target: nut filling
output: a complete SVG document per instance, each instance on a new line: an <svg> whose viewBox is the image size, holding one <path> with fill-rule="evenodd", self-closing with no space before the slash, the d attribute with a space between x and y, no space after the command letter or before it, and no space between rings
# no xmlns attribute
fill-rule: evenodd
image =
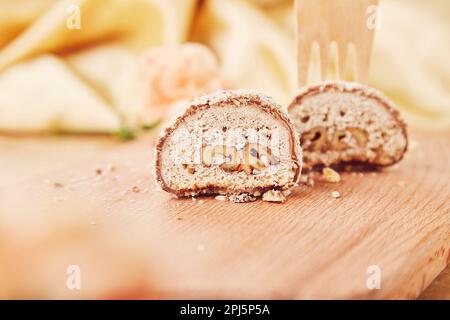
<svg viewBox="0 0 450 320"><path fill-rule="evenodd" d="M202 164L208 167L214 165L218 165L223 171L230 172L244 172L248 174L255 174L265 169L270 166L279 164L279 159L272 154L270 148L255 144L248 144L241 150L236 149L238 148L218 145L216 146L204 146L202 149Z"/></svg>
<svg viewBox="0 0 450 320"><path fill-rule="evenodd" d="M347 128L344 130L335 130L331 135L331 139L326 127L316 127L304 133L301 138L301 143L306 151L319 151L324 152L328 150L341 151L351 147L351 141L353 141L357 144L352 146L355 146L363 148L367 146L368 138L368 133L364 129L356 128Z"/></svg>

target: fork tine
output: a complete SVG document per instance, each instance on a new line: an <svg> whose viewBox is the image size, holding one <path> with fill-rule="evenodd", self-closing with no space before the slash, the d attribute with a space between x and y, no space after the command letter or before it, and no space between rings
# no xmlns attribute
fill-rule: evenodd
<svg viewBox="0 0 450 320"><path fill-rule="evenodd" d="M298 45L297 53L298 69L298 80L299 86L303 86L306 84L308 76L308 70L310 58L311 48L311 44L307 41L305 37L299 37L297 41Z"/></svg>
<svg viewBox="0 0 450 320"><path fill-rule="evenodd" d="M320 11L325 6L321 6L319 2L324 0L297 0L295 6L297 21L297 50L298 72L298 77L299 85L302 86L306 84L308 80L308 69L311 58L311 52L314 47L313 43L316 41L319 43L322 66L322 74L326 69L326 55L322 54L327 51L323 49L328 46L328 34L323 26L323 21L317 18L316 14L311 14L311 12L315 12L321 15Z"/></svg>
<svg viewBox="0 0 450 320"><path fill-rule="evenodd" d="M339 80L340 76L340 72L339 61L340 61L338 45L335 41L332 41L329 45L328 52L328 56L326 74L325 79L330 80Z"/></svg>
<svg viewBox="0 0 450 320"><path fill-rule="evenodd" d="M320 82L322 78L321 65L321 51L320 44L316 41L314 41L311 46L307 75L307 79L306 83L307 85L316 83Z"/></svg>

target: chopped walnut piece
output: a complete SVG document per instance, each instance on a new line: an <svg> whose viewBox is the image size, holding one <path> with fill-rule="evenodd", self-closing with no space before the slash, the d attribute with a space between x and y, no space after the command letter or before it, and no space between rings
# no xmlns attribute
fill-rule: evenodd
<svg viewBox="0 0 450 320"><path fill-rule="evenodd" d="M332 169L328 167L327 167L322 170L323 177L326 182L335 183L341 182L340 181L340 177L339 173Z"/></svg>
<svg viewBox="0 0 450 320"><path fill-rule="evenodd" d="M358 128L348 128L347 130L349 131L356 140L358 145L361 147L365 147L367 144L368 138L368 134L365 130Z"/></svg>
<svg viewBox="0 0 450 320"><path fill-rule="evenodd" d="M187 169L188 173L193 174L197 171L196 170L195 167L191 166L188 166Z"/></svg>
<svg viewBox="0 0 450 320"><path fill-rule="evenodd" d="M327 146L327 131L325 127L316 127L304 133L301 137L302 145L304 145L305 150L316 151L325 149Z"/></svg>
<svg viewBox="0 0 450 320"><path fill-rule="evenodd" d="M302 174L300 178L300 183L306 185L310 187L313 187L315 183L312 175L311 173L309 174Z"/></svg>
<svg viewBox="0 0 450 320"><path fill-rule="evenodd" d="M263 201L271 202L282 203L286 201L286 197L283 193L282 191L276 190L269 190L263 194Z"/></svg>
<svg viewBox="0 0 450 320"><path fill-rule="evenodd" d="M216 200L221 201L226 201L227 199L227 197L223 195L217 195L215 198Z"/></svg>
<svg viewBox="0 0 450 320"><path fill-rule="evenodd" d="M210 145L202 147L202 161L205 166L210 166L217 163L221 169L227 172L240 172L242 171L250 175L255 173L255 169L257 171L264 170L267 166L279 163L278 159L272 155L270 149L256 144L247 144L243 151L243 159L240 159L237 148L219 145L213 146Z"/></svg>
<svg viewBox="0 0 450 320"><path fill-rule="evenodd" d="M343 141L346 137L346 133L345 130L336 130L333 136L331 146L333 150L344 150L348 147L346 143Z"/></svg>

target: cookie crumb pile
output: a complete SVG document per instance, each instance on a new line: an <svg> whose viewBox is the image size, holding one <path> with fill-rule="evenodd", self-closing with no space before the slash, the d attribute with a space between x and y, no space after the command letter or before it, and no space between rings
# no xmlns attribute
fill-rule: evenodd
<svg viewBox="0 0 450 320"><path fill-rule="evenodd" d="M266 192L265 192L262 197L263 201L269 202L282 203L286 201L286 197L283 193L282 191L276 190L270 190Z"/></svg>

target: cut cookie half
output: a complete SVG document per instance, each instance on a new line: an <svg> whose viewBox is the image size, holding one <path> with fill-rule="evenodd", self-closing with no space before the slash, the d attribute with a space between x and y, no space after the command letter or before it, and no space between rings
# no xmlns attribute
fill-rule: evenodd
<svg viewBox="0 0 450 320"><path fill-rule="evenodd" d="M306 87L298 94L288 108L289 115L297 128L301 135L301 144L304 154L304 168L311 169L318 167L354 163L380 167L389 166L401 160L406 152L408 143L406 126L395 107L382 93L359 84L346 82L328 82L317 85Z"/></svg>
<svg viewBox="0 0 450 320"><path fill-rule="evenodd" d="M162 189L177 196L193 196L201 194L225 194L230 195L247 194L257 196L268 190L286 190L296 185L300 176L302 159L300 144L295 128L288 117L272 99L263 95L245 90L235 90L231 91L221 91L201 97L190 104L182 115L163 131L157 142L155 158L156 179Z"/></svg>

